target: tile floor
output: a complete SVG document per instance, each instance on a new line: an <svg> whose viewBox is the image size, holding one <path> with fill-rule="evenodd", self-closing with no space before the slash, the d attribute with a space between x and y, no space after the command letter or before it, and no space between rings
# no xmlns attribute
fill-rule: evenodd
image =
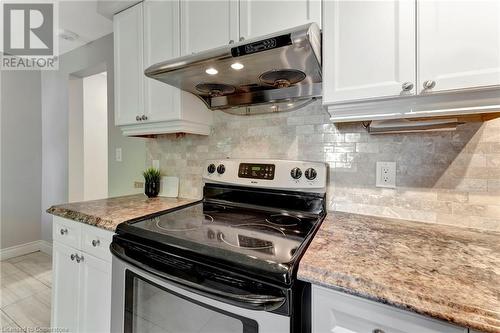
<svg viewBox="0 0 500 333"><path fill-rule="evenodd" d="M0 262L0 332L22 332L11 328L45 328L50 326L52 265L51 257L44 253L38 252L25 255Z"/></svg>

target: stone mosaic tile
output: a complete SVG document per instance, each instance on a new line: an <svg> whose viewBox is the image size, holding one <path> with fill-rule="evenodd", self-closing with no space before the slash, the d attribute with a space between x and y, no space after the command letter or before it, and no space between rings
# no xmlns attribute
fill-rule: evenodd
<svg viewBox="0 0 500 333"><path fill-rule="evenodd" d="M214 115L214 125L210 136L186 135L166 135L147 141L148 161L159 159L166 174L180 177L180 197L200 198L202 183L201 174L206 159L232 158L266 158L311 160L327 162L330 167L328 193L329 210L341 209L350 212L465 226L499 231L500 227L494 221L500 220L497 197L500 192L500 118L482 123L468 123L460 126L456 131L381 135L370 135L360 123L332 124L322 105L318 102L297 111L253 116L236 116L217 111ZM375 187L375 165L377 161L395 161L397 165L397 190L392 192L382 191ZM473 199L472 205L485 206L480 209L453 211L453 203L468 203L470 195ZM404 193L414 193L405 197ZM437 216L449 216L444 219Z"/></svg>

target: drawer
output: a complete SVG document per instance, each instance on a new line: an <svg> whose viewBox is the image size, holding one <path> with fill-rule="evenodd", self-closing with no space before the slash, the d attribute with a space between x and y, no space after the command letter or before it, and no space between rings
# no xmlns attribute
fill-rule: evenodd
<svg viewBox="0 0 500 333"><path fill-rule="evenodd" d="M53 216L53 240L74 248L79 249L81 242L81 231L82 223L75 221L56 216Z"/></svg>
<svg viewBox="0 0 500 333"><path fill-rule="evenodd" d="M109 248L112 240L113 232L92 226L83 224L82 227L82 251L83 251L96 257L111 263L112 256Z"/></svg>
<svg viewBox="0 0 500 333"><path fill-rule="evenodd" d="M387 333L467 333L467 329L452 325L442 321L423 316L407 311L333 290L313 285L312 300L312 333L319 333L327 332L342 333L370 333L374 332Z"/></svg>

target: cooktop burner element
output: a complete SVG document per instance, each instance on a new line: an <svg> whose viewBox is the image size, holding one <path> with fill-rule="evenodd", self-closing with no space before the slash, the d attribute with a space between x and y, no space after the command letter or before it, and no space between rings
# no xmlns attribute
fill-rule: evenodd
<svg viewBox="0 0 500 333"><path fill-rule="evenodd" d="M214 222L214 218L207 214L203 214L202 219L199 219L199 216L187 216L182 218L178 218L174 220L167 219L163 219L163 220L159 217L153 218L156 224L156 227L163 231L174 232L183 232L195 230L200 229L204 223L210 223Z"/></svg>
<svg viewBox="0 0 500 333"><path fill-rule="evenodd" d="M301 220L299 217L293 216L286 214L274 214L265 219L268 223L279 226L284 226L288 227L292 226L296 226Z"/></svg>

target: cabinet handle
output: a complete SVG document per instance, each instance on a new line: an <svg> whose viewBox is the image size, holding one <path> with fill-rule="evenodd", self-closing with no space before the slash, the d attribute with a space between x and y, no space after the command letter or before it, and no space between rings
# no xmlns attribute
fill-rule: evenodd
<svg viewBox="0 0 500 333"><path fill-rule="evenodd" d="M71 260L74 261L76 257L76 255L75 254L71 254L70 257Z"/></svg>
<svg viewBox="0 0 500 333"><path fill-rule="evenodd" d="M63 235L67 234L68 233L68 229L64 228L65 229L61 228L60 230L60 234Z"/></svg>
<svg viewBox="0 0 500 333"><path fill-rule="evenodd" d="M100 240L92 240L92 246L96 247L100 245Z"/></svg>
<svg viewBox="0 0 500 333"><path fill-rule="evenodd" d="M385 331L381 329L376 328L378 329L375 329L371 332L374 333L385 333Z"/></svg>
<svg viewBox="0 0 500 333"><path fill-rule="evenodd" d="M240 42L245 40L245 37L241 36L239 39Z"/></svg>
<svg viewBox="0 0 500 333"><path fill-rule="evenodd" d="M232 38L230 41L229 39L229 44L234 44L234 40Z"/></svg>
<svg viewBox="0 0 500 333"><path fill-rule="evenodd" d="M149 118L145 115L142 115L141 121L142 120L146 120Z"/></svg>
<svg viewBox="0 0 500 333"><path fill-rule="evenodd" d="M414 85L413 83L409 82L404 82L402 85L402 90L405 91L411 91L413 89Z"/></svg>
<svg viewBox="0 0 500 333"><path fill-rule="evenodd" d="M136 121L141 121L141 117L140 116L136 116Z"/></svg>
<svg viewBox="0 0 500 333"><path fill-rule="evenodd" d="M426 89L431 89L435 87L436 83L434 80L427 80L423 82L423 88Z"/></svg>
<svg viewBox="0 0 500 333"><path fill-rule="evenodd" d="M82 255L83 256L79 256L77 253L76 256L76 262L79 263L84 261L84 256Z"/></svg>

